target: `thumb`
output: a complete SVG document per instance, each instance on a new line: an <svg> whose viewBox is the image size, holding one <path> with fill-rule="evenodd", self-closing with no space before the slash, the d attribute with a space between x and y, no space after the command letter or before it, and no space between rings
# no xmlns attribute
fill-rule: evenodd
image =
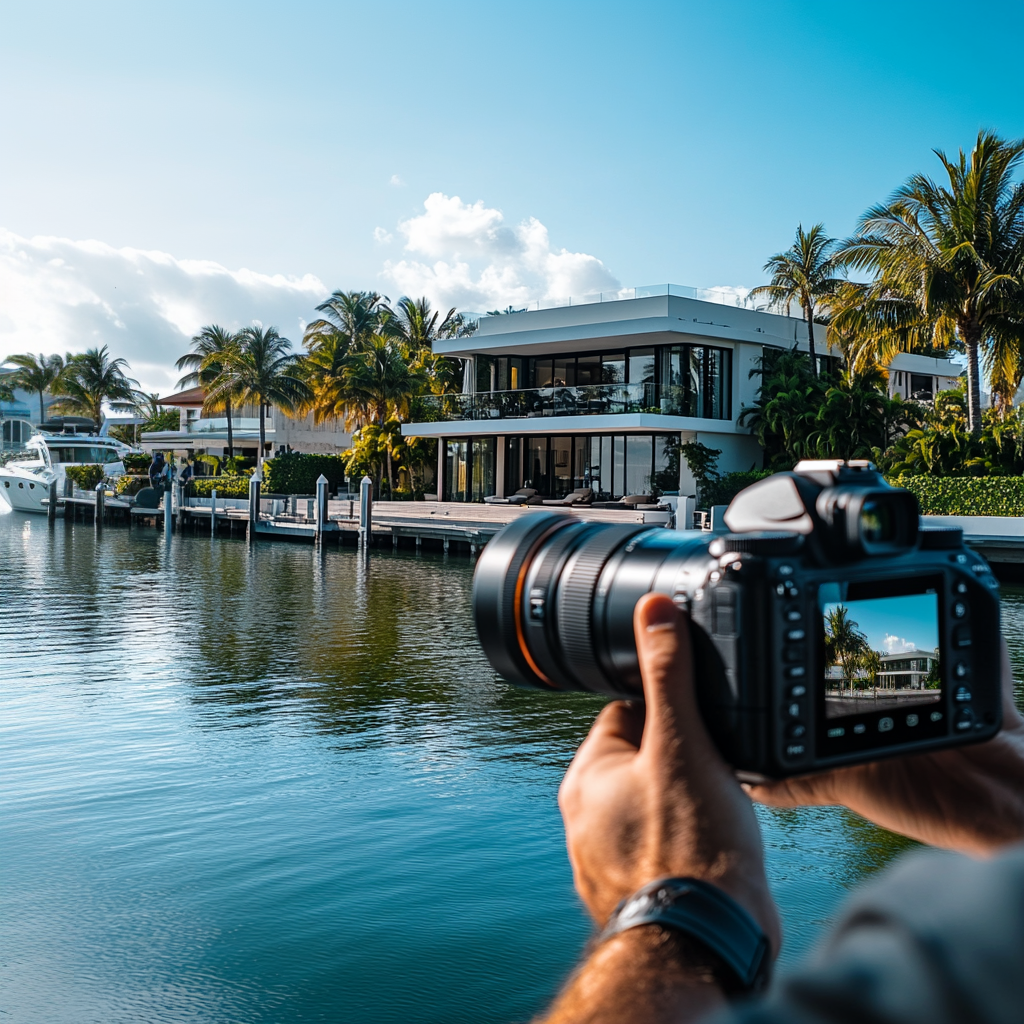
<svg viewBox="0 0 1024 1024"><path fill-rule="evenodd" d="M641 749L667 744L673 746L683 739L691 751L694 744L711 746L699 712L695 695L692 649L688 619L666 595L646 594L637 604L634 615L634 627L646 705L646 718Z"/></svg>

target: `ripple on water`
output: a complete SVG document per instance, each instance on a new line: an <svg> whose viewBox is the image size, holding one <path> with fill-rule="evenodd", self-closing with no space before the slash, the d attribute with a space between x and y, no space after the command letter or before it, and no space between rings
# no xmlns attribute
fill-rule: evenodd
<svg viewBox="0 0 1024 1024"><path fill-rule="evenodd" d="M7 1016L16 1021L468 1021L526 1019L540 1007L578 954L589 928L573 893L554 796L562 773L601 702L588 696L531 694L498 683L478 650L469 616L470 564L464 560L380 552L366 567L348 551L327 551L322 560L306 547L176 537L166 549L157 532L108 530L98 541L90 529L10 514L0 517L0 643L5 665L0 712L0 851L5 871L0 896L1 975ZM794 959L821 932L846 890L910 844L833 808L786 812L759 809L772 883L787 921L787 956ZM1024 593L1008 590L1003 609L1015 665L1023 659Z"/></svg>

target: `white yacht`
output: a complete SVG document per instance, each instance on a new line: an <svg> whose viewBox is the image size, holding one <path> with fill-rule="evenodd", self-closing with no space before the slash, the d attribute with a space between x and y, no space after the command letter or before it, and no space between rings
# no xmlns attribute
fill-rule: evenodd
<svg viewBox="0 0 1024 1024"><path fill-rule="evenodd" d="M48 497L50 481L56 480L59 494L63 493L66 465L103 465L108 477L117 477L124 473L123 457L133 451L131 447L113 438L78 434L49 434L41 432L31 437L19 450L3 452L0 456L0 496L15 511L45 513L47 507L41 503Z"/></svg>

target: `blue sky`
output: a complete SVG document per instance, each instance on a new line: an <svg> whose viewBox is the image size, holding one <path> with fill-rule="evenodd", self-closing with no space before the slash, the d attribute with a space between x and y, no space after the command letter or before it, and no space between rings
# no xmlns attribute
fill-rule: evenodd
<svg viewBox="0 0 1024 1024"><path fill-rule="evenodd" d="M822 220L834 235L850 232L857 216L915 170L935 170L930 148L969 146L980 126L1024 135L1024 92L1020 85L1024 3L982 3L965 10L950 3L636 3L296 2L36 3L0 6L0 140L0 220L9 272L0 282L0 354L22 348L30 334L108 342L155 366L198 319L282 321L293 332L315 293L339 286L425 291L463 306L543 291L669 282L706 287L756 285L766 256L788 244L797 223ZM46 312L45 296L56 291L72 313Z"/></svg>
<svg viewBox="0 0 1024 1024"><path fill-rule="evenodd" d="M872 649L882 653L900 653L911 650L932 651L938 647L937 598L933 593L859 601L844 602L850 617L865 636ZM826 616L839 605L825 602L822 615Z"/></svg>

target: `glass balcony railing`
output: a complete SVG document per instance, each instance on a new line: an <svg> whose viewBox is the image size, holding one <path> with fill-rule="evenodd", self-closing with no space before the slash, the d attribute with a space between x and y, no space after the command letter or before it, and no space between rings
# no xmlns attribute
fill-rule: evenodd
<svg viewBox="0 0 1024 1024"><path fill-rule="evenodd" d="M187 433L202 433L223 432L227 430L227 417L215 418L202 418L188 421L186 428ZM231 417L231 423L233 431L259 431L259 417ZM273 421L271 417L267 417L265 423L266 431L273 430Z"/></svg>
<svg viewBox="0 0 1024 1024"><path fill-rule="evenodd" d="M544 417L647 413L721 419L729 416L722 408L713 408L691 389L681 386L646 384L594 385L574 387L557 387L481 393L428 396L419 399L420 408L414 411L413 417L431 421L491 420Z"/></svg>

